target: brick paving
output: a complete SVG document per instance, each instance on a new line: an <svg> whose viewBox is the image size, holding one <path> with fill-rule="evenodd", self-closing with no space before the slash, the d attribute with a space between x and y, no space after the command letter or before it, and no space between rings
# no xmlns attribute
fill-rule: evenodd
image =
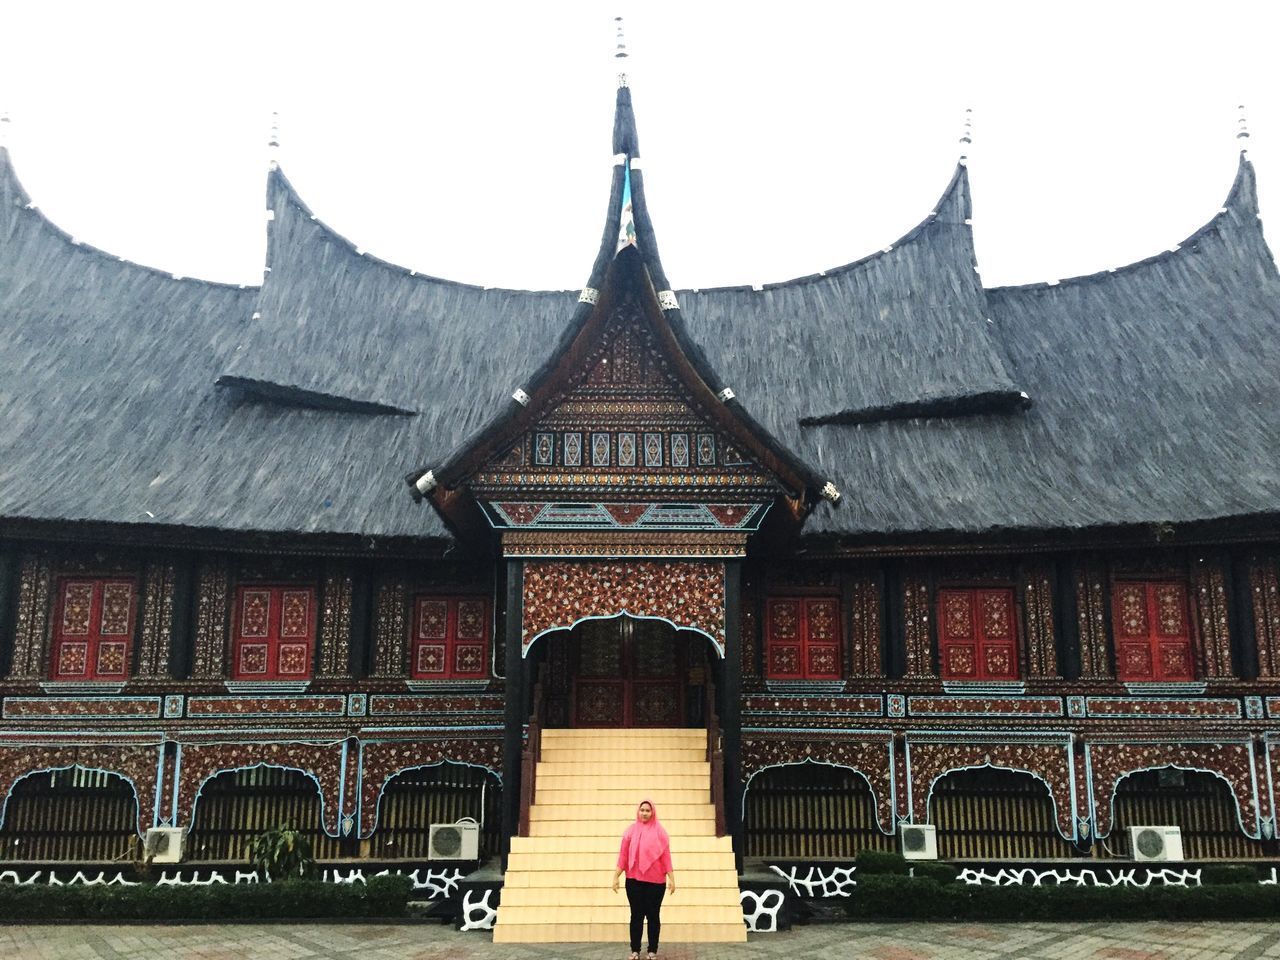
<svg viewBox="0 0 1280 960"><path fill-rule="evenodd" d="M751 935L746 945L671 945L663 947L663 960L767 960L778 957L824 960L1174 960L1280 959L1280 923L1230 923L932 924L832 924L797 928L790 933ZM625 960L626 945L494 945L489 934L461 933L439 925L232 925L139 926L73 925L0 926L0 958L31 960L504 960Z"/></svg>

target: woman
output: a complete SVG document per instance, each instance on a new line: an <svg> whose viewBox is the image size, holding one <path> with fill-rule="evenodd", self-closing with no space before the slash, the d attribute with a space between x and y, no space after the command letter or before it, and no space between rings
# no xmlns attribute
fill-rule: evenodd
<svg viewBox="0 0 1280 960"><path fill-rule="evenodd" d="M659 911L665 893L675 893L675 882L670 853L669 835L660 824L653 804L646 800L641 802L637 810L636 821L624 832L612 886L614 893L618 892L620 875L626 874L626 890L631 912L630 927L631 960L639 960L641 935L644 921L648 919L648 959L656 960L660 929Z"/></svg>

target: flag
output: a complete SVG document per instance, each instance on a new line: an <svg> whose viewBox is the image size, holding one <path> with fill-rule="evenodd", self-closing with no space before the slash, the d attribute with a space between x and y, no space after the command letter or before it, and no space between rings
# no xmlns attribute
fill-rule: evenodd
<svg viewBox="0 0 1280 960"><path fill-rule="evenodd" d="M629 160L624 164L624 181L621 201L620 222L617 245L615 254L622 251L625 247L636 245L636 231L633 213L631 192L630 165Z"/></svg>

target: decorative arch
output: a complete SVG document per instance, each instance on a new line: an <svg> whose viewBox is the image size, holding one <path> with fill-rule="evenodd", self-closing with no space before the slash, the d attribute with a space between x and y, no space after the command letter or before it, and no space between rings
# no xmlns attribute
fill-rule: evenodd
<svg viewBox="0 0 1280 960"><path fill-rule="evenodd" d="M0 830L5 825L9 802L22 781L37 775L77 769L95 773L102 773L120 780L127 784L133 792L135 807L135 819L141 820L141 803L137 783L117 771L85 766L79 763L69 765L57 767L47 767L29 770L13 779L9 784L0 803ZM139 836L144 836L140 827Z"/></svg>
<svg viewBox="0 0 1280 960"><path fill-rule="evenodd" d="M864 780L870 791L877 814L877 827L887 835L893 835L892 823L887 830L881 811L883 805L870 776L864 770L841 763L837 763L805 757L801 760L767 765L754 770L745 780L743 790L741 816L745 818L747 801L752 782L761 774L769 771L790 767L819 766L848 771Z"/></svg>
<svg viewBox="0 0 1280 960"><path fill-rule="evenodd" d="M830 731L818 736L808 731L802 733L787 731L765 734L744 732L741 744L741 766L745 789L758 773L770 768L808 762L847 769L863 777L869 785L875 802L877 825L884 834L895 833L894 805L895 793L892 734L885 731Z"/></svg>
<svg viewBox="0 0 1280 960"><path fill-rule="evenodd" d="M220 774L259 767L273 767L302 773L316 783L321 801L321 824L326 835L336 838L340 835L339 824L342 793L345 785L343 774L345 741L319 743L309 742L281 743L179 743L173 823L191 829L196 801L207 783Z"/></svg>
<svg viewBox="0 0 1280 960"><path fill-rule="evenodd" d="M0 748L0 795L4 798L0 808L0 824L3 824L9 798L17 782L31 775L76 767L115 775L129 783L133 790L137 807L137 832L140 838L155 822L161 752L159 745L85 745L79 746L7 745Z"/></svg>
<svg viewBox="0 0 1280 960"><path fill-rule="evenodd" d="M931 780L924 801L925 819L918 822L929 822L928 817L929 805L937 784L950 775L970 771L989 769L998 770L1030 776L1043 784L1053 806L1055 822L1059 833L1066 840L1074 842L1077 838L1075 829L1075 819L1073 814L1066 812L1066 817L1072 824L1072 830L1070 834L1063 832L1064 811L1060 810L1058 801L1054 794L1053 786L1045 776L1035 771L989 762L979 764L962 766L949 769L940 773Z"/></svg>
<svg viewBox="0 0 1280 960"><path fill-rule="evenodd" d="M725 576L723 562L670 560L590 561L529 561L525 563L522 596L522 654L526 656L535 640L554 630L569 629L586 620L628 615L636 618L662 620L679 629L693 630L707 637L721 658L725 656Z"/></svg>
<svg viewBox="0 0 1280 960"><path fill-rule="evenodd" d="M378 786L371 822L372 826L369 835L376 831L382 812L382 802L387 788L397 777L414 771L445 766L453 766L483 771L486 775L493 778L494 785L500 788L502 781L499 772L485 765L449 759L441 759L430 763L415 764L402 767L387 775ZM361 838L368 838L362 831Z"/></svg>
<svg viewBox="0 0 1280 960"><path fill-rule="evenodd" d="M376 829L383 794L388 783L396 776L409 770L449 763L481 769L492 775L501 787L502 743L500 739L486 740L482 739L442 738L420 741L361 741L360 748L361 788L358 815L361 839L368 839Z"/></svg>
<svg viewBox="0 0 1280 960"><path fill-rule="evenodd" d="M1257 811L1252 744L1248 742L1226 743L1092 743L1086 747L1090 776L1091 798L1095 807L1096 835L1100 838L1107 838L1112 831L1116 795L1120 782L1132 774L1167 768L1210 774L1226 783L1236 806L1237 816L1242 832L1251 839L1261 839ZM1099 798L1105 798L1105 803L1098 803ZM1255 802L1246 804L1246 797Z"/></svg>
<svg viewBox="0 0 1280 960"><path fill-rule="evenodd" d="M1030 774L1046 784L1053 802L1057 829L1062 838L1071 841L1077 839L1075 811L1076 797L1069 740L1026 742L995 741L990 734L975 733L935 739L907 739L909 813L913 823L928 823L928 803L937 781L952 771L990 767Z"/></svg>

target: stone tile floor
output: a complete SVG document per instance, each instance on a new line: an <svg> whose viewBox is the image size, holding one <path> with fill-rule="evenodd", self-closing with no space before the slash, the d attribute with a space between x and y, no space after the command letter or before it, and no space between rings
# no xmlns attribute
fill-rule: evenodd
<svg viewBox="0 0 1280 960"><path fill-rule="evenodd" d="M662 949L663 960L769 960L776 957L840 960L1023 960L1208 960L1280 958L1280 923L1184 923L976 924L972 923L821 925L770 935L751 935L747 945L668 945ZM489 934L463 933L438 925L229 925L138 926L74 925L0 926L0 958L30 960L497 960L626 960L626 945L494 945Z"/></svg>

